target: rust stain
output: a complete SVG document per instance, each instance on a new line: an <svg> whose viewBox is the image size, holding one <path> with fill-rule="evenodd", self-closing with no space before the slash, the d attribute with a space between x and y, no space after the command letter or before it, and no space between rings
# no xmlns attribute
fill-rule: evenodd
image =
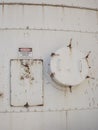
<svg viewBox="0 0 98 130"><path fill-rule="evenodd" d="M43 104L38 104L40 105L36 105L39 106L43 106Z"/></svg>
<svg viewBox="0 0 98 130"><path fill-rule="evenodd" d="M55 53L51 53L51 56L55 56Z"/></svg>
<svg viewBox="0 0 98 130"><path fill-rule="evenodd" d="M28 60L21 60L21 67L23 68L24 72L23 71L20 77L20 81L21 80L29 79L30 84L32 84L32 82L34 79L34 78L31 73L31 65L33 64L32 61Z"/></svg>
<svg viewBox="0 0 98 130"><path fill-rule="evenodd" d="M32 77L31 80L34 80L34 77Z"/></svg>
<svg viewBox="0 0 98 130"><path fill-rule="evenodd" d="M25 105L23 106L27 108L29 107L29 106L28 102L27 101Z"/></svg>
<svg viewBox="0 0 98 130"><path fill-rule="evenodd" d="M43 62L43 59L34 59L34 61L39 61Z"/></svg>
<svg viewBox="0 0 98 130"><path fill-rule="evenodd" d="M82 64L80 59L80 64L81 62L80 67L80 73L82 73Z"/></svg>
<svg viewBox="0 0 98 130"><path fill-rule="evenodd" d="M14 107L14 105L10 104L11 107Z"/></svg>
<svg viewBox="0 0 98 130"><path fill-rule="evenodd" d="M70 51L72 50L72 39L70 39L70 42L68 46L66 47L69 47Z"/></svg>
<svg viewBox="0 0 98 130"><path fill-rule="evenodd" d="M59 56L59 54L53 53L51 53L51 57L55 56Z"/></svg>
<svg viewBox="0 0 98 130"><path fill-rule="evenodd" d="M87 54L85 58L88 59L90 55L91 51L90 50L88 54Z"/></svg>
<svg viewBox="0 0 98 130"><path fill-rule="evenodd" d="M89 51L85 58L87 62L88 67L91 68L91 66L89 64L88 58L89 58L91 51Z"/></svg>
<svg viewBox="0 0 98 130"><path fill-rule="evenodd" d="M3 97L4 94L2 93L0 93L0 97Z"/></svg>
<svg viewBox="0 0 98 130"><path fill-rule="evenodd" d="M86 76L86 79L90 79L88 78L92 79L96 79L94 77Z"/></svg>
<svg viewBox="0 0 98 130"><path fill-rule="evenodd" d="M72 86L70 84L69 88L71 93L72 93Z"/></svg>
<svg viewBox="0 0 98 130"><path fill-rule="evenodd" d="M86 76L86 79L90 78L90 76Z"/></svg>
<svg viewBox="0 0 98 130"><path fill-rule="evenodd" d="M2 2L2 17L4 14L4 2Z"/></svg>
<svg viewBox="0 0 98 130"><path fill-rule="evenodd" d="M24 80L24 77L22 76L21 75L20 80Z"/></svg>
<svg viewBox="0 0 98 130"><path fill-rule="evenodd" d="M54 77L55 73L51 73L50 76L52 79Z"/></svg>

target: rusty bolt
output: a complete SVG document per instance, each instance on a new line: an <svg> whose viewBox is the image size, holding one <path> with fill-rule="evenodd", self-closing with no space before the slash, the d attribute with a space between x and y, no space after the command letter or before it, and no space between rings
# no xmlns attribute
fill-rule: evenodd
<svg viewBox="0 0 98 130"><path fill-rule="evenodd" d="M53 78L55 74L56 73L51 73L50 76L51 77Z"/></svg>
<svg viewBox="0 0 98 130"><path fill-rule="evenodd" d="M87 54L85 58L88 59L91 52L90 50L88 54Z"/></svg>
<svg viewBox="0 0 98 130"><path fill-rule="evenodd" d="M55 53L51 53L52 58L54 55L55 57Z"/></svg>
<svg viewBox="0 0 98 130"><path fill-rule="evenodd" d="M87 79L91 77L90 76L86 76Z"/></svg>

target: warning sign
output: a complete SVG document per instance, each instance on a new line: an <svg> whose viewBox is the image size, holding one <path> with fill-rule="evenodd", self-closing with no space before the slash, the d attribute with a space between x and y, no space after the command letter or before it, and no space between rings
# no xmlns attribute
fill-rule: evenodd
<svg viewBox="0 0 98 130"><path fill-rule="evenodd" d="M19 55L19 57L22 58L32 58L32 48L20 48L18 49Z"/></svg>

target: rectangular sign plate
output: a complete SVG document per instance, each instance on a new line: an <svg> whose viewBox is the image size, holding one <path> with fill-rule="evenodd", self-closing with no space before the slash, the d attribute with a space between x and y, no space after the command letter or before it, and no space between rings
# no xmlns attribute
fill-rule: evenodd
<svg viewBox="0 0 98 130"><path fill-rule="evenodd" d="M22 58L32 58L33 54L32 53L32 48L20 48L18 49L19 57Z"/></svg>

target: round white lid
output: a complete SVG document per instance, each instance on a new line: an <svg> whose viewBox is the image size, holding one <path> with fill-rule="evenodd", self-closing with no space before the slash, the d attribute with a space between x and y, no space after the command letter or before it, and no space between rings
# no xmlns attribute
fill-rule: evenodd
<svg viewBox="0 0 98 130"><path fill-rule="evenodd" d="M88 65L85 57L83 53L77 49L75 48L65 47L63 48L62 48L58 50L54 53L52 53L51 57L51 61L50 65L51 73L52 76L51 77L59 84L61 84L67 86L75 86L79 84L87 77L88 71Z"/></svg>

